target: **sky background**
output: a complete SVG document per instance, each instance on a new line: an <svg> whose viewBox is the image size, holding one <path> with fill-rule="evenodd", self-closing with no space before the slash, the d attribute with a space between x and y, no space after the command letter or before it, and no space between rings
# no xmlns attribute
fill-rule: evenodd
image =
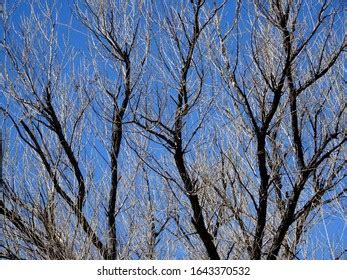
<svg viewBox="0 0 347 280"><path fill-rule="evenodd" d="M74 50L76 57L75 56L76 67L78 67L78 61L91 59L89 52L89 45L91 41L87 30L75 17L72 13L73 1L68 0L64 1L56 1L56 7L59 25L57 31L61 45L61 53L64 53L65 46L61 43L65 41L68 47ZM316 226L312 233L310 240L312 248L321 240L326 240L326 236L329 236L332 243L341 244L345 249L347 245L346 225L344 221L346 217L337 216L335 217L329 216L325 223L322 223ZM12 125L7 119L5 120L1 114L0 123L2 126L5 143L5 148L11 163L11 150L14 154L20 147L14 145L14 141L17 137ZM17 8L13 16L12 23L14 29L19 29L22 21L25 17L30 16L30 8L28 3L23 2ZM224 10L226 17L232 18L235 10L235 1L229 1ZM96 178L101 175L107 168L107 164L102 162L101 158L97 158L99 163L96 171ZM243 8L241 13L244 25L240 27L247 29L252 26L247 26L247 22L249 23L247 11ZM0 95L0 103L1 107L14 106L6 100L1 92ZM97 148L103 157L107 158L107 152L101 145L96 142ZM184 258L184 251L177 247L176 259ZM2 68L5 62L5 57L2 49L0 55L0 68ZM317 253L322 258L330 258L330 252L326 251ZM245 44L241 48L245 50L248 38L246 34L240 44ZM4 37L3 24L1 21L0 38ZM64 70L67 76L71 70L70 64ZM125 167L127 165L126 158L121 159ZM122 232L122 224L120 223L118 227L119 231ZM344 213L346 215L346 205L342 205ZM317 7L311 6L309 7L314 12ZM92 152L87 150L86 153L92 154ZM151 148L157 148L155 144ZM107 65L105 71L107 73ZM21 167L20 163L17 167ZM343 181L347 184L346 180ZM334 246L334 244L329 245Z"/></svg>

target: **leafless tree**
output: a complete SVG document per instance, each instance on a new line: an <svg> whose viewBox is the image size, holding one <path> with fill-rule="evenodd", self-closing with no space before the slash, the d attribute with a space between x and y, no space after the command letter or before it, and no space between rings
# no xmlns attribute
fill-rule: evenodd
<svg viewBox="0 0 347 280"><path fill-rule="evenodd" d="M344 242L330 237L328 230L334 227L329 222L345 225L346 146L344 81L342 53L346 51L346 40L342 27L342 3L335 1L292 0L242 1L118 1L72 0L70 18L63 20L63 9L57 1L30 1L16 5L6 4L3 10L1 52L3 64L1 85L1 109L5 122L4 172L0 213L2 219L0 252L3 259L157 259L176 258L199 259L258 259L345 258ZM324 229L327 244L310 242L310 238ZM336 237L343 238L343 231Z"/></svg>
<svg viewBox="0 0 347 280"><path fill-rule="evenodd" d="M227 105L221 107L234 130L239 126L244 130L235 133L238 146L232 156L224 155L233 165L232 183L237 178L236 182L244 188L251 202L251 209L246 210L247 220L251 218L251 227L247 229L248 250L249 257L253 259L275 259L279 257L292 258L298 254L303 236L316 220L315 215L329 204L343 203L345 195L345 145L346 140L345 117L344 81L342 75L341 55L346 49L346 38L336 32L341 24L341 6L332 1L254 1L248 9L252 14L251 22L237 21L236 43L232 32L223 31L220 20L216 24L219 40L217 44L219 51L215 61L227 90ZM246 44L242 39L241 24L249 27ZM246 170L237 166L237 160L245 159Z"/></svg>

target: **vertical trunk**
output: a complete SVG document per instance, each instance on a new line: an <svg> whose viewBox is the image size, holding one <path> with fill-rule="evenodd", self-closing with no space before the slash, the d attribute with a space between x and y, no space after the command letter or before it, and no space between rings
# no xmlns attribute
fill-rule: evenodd
<svg viewBox="0 0 347 280"><path fill-rule="evenodd" d="M262 247L263 240L264 230L266 223L267 212L268 190L269 177L266 166L266 161L265 140L266 134L261 131L257 136L257 159L260 176L261 182L259 190L259 200L257 212L257 222L255 234L253 244L253 248L251 258L254 259L261 259Z"/></svg>
<svg viewBox="0 0 347 280"><path fill-rule="evenodd" d="M186 169L184 162L183 153L178 150L175 154L175 162L182 180L183 180L187 194L189 200L193 211L193 215L192 222L196 230L206 249L207 254L211 260L219 260L220 258L219 253L218 255L217 249L213 241L213 237L208 231L206 227L202 211L202 208L199 201L198 196L195 191L195 187Z"/></svg>
<svg viewBox="0 0 347 280"><path fill-rule="evenodd" d="M117 197L118 183L118 157L122 134L122 126L119 119L117 118L116 122L113 126L112 141L113 147L112 145L111 158L111 187L109 195L108 215L109 237L109 252L108 259L117 259L117 238L115 220L115 210Z"/></svg>
<svg viewBox="0 0 347 280"><path fill-rule="evenodd" d="M117 243L116 220L115 213L117 198L118 185L119 181L118 171L118 158L120 150L123 133L123 126L122 121L130 99L131 91L130 61L128 57L124 54L125 71L124 80L125 91L124 96L120 109L119 109L117 104L114 104L114 113L112 127L112 146L110 155L111 161L111 188L109 194L109 201L107 217L108 217L108 225L109 229L108 232L109 236L108 245L108 259L117 259Z"/></svg>

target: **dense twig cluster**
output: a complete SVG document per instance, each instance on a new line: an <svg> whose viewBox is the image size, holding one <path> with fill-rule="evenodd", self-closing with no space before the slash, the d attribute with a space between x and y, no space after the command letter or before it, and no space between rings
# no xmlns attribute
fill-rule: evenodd
<svg viewBox="0 0 347 280"><path fill-rule="evenodd" d="M344 258L343 242L334 245L326 232L327 245L310 242L310 237L329 227L328 222L343 223L346 186L346 146L344 85L342 55L346 50L346 38L341 31L342 7L334 1L293 0L241 1L148 1L74 0L71 6L71 22L65 25L59 12L63 10L55 1L28 1L20 18L21 5L4 7L2 22L1 55L4 64L1 83L1 110L4 115L7 139L0 206L2 220L0 253L2 258L19 259L155 259L177 258L198 259L257 259ZM76 46L75 37L81 42Z"/></svg>

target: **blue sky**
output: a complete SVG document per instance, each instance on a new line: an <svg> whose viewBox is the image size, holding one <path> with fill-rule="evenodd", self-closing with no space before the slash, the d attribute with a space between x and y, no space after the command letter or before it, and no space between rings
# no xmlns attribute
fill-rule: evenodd
<svg viewBox="0 0 347 280"><path fill-rule="evenodd" d="M88 61L92 57L89 53L88 45L91 41L88 37L86 28L72 15L71 11L73 2L70 0L66 1L57 1L58 21L57 33L59 37L61 52L58 52L58 56L65 51L63 43L65 39L69 48L73 48L76 53L75 67L79 67L79 62L83 60ZM321 240L322 236L328 235L345 248L347 247L347 236L345 233L345 217L338 216L327 219L327 226L320 224L312 231L312 240ZM91 147L84 151L87 159L92 155L98 156L98 164L95 170L94 177L96 184L108 169L108 163L103 162L102 157L107 158L107 151L100 141L94 140L95 147ZM30 13L28 4L26 3L20 5L14 14L12 21L14 28L18 28L22 20L23 16L28 16ZM151 142L150 147L153 152L155 157L167 157L169 156L162 147L157 149L160 145ZM225 18L232 18L235 10L235 1L229 1L224 10ZM244 6L241 12L243 25L239 29L250 27L248 17L247 11ZM241 44L241 50L245 51L249 43L249 32L242 37ZM121 153L120 158L122 168L126 168L129 164L127 155ZM112 76L114 73L111 68L106 65L102 69L104 74ZM158 184L158 189L162 188L158 182L155 174L150 172L150 181L153 179L154 184ZM176 254L176 258L183 258L186 253L178 247ZM9 136L5 134L7 145L11 151L11 137L15 137L13 133ZM67 64L63 71L66 76L68 77L72 68L70 64ZM8 101L1 93L0 101L1 106L9 105ZM126 230L122 226L122 221L119 221L118 229L120 233L126 234ZM13 128L10 122L6 122L3 126L5 131L9 131L9 128ZM324 251L324 253L320 253L322 258L330 258L329 251ZM195 115L189 120L191 124L195 125L198 115ZM84 135L83 140L86 144L91 135ZM4 54L1 49L0 56L2 65L4 61ZM138 183L143 182L143 178L139 178L134 181ZM4 35L1 23L0 38ZM175 224L170 224L168 228L175 229ZM169 113L175 107L167 107ZM96 147L100 153L99 157L95 151ZM244 54L245 61L250 62L247 58ZM312 9L314 12L317 7L313 6ZM194 160L195 153L190 156ZM164 233L169 239L170 234ZM162 89L160 83L157 88ZM188 127L187 133L191 132ZM173 96L176 92L172 90ZM10 104L10 108L15 105ZM127 195L122 192L122 196ZM3 124L3 118L0 123ZM346 180L342 181L347 184ZM157 198L161 199L158 194ZM170 106L174 106L173 102ZM162 208L160 204L158 208ZM317 244L313 241L313 245ZM102 122L99 120L101 126Z"/></svg>

